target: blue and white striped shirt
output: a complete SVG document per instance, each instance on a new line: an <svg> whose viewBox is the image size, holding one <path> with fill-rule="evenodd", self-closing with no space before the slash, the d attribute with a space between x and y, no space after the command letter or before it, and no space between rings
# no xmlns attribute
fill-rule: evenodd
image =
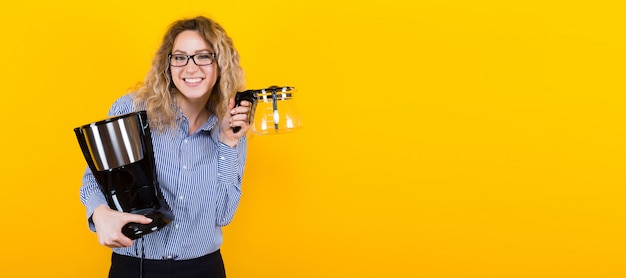
<svg viewBox="0 0 626 278"><path fill-rule="evenodd" d="M137 245L142 241L146 259L166 259L183 260L197 258L218 250L222 243L222 227L230 223L238 206L241 195L241 185L246 156L246 138L242 136L235 149L219 141L219 128L217 118L214 114L193 135L188 135L189 122L179 110L180 126L176 131L152 132L152 137L158 182L166 200L173 212L175 219L159 231L145 235L139 240L135 240L132 247L112 249L116 253L140 258L142 247ZM83 184L80 190L81 201L86 207L88 219L89 219L96 207L107 203L88 167L83 177ZM117 100L110 109L109 116L121 115L134 111L132 96L126 95ZM95 231L94 222L88 221L90 230Z"/></svg>

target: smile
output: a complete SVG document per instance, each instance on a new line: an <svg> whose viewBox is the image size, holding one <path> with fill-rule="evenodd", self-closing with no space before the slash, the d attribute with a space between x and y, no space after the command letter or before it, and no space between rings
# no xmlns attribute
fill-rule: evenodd
<svg viewBox="0 0 626 278"><path fill-rule="evenodd" d="M184 81L190 83L198 83L202 81L204 79L202 78L183 78Z"/></svg>

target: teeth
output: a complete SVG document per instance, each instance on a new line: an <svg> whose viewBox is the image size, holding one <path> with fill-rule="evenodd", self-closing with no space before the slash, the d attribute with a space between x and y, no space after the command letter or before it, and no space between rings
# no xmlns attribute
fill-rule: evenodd
<svg viewBox="0 0 626 278"><path fill-rule="evenodd" d="M201 81L203 79L199 78L185 78L184 80L187 82L192 83L196 83Z"/></svg>

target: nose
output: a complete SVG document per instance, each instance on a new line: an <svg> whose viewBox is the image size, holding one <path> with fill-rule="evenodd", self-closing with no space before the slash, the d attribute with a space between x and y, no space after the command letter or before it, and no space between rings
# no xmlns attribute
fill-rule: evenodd
<svg viewBox="0 0 626 278"><path fill-rule="evenodd" d="M185 71L190 72L194 72L198 71L199 68L200 67L195 64L195 60L191 59L190 60L185 67Z"/></svg>

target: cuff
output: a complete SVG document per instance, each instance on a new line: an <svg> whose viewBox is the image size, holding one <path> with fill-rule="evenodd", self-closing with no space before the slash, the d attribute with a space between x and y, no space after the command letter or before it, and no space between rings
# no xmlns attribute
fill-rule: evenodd
<svg viewBox="0 0 626 278"><path fill-rule="evenodd" d="M108 205L104 196L101 192L99 192L91 195L86 204L86 209L89 229L95 232L95 225L92 219L92 216L95 209L101 205Z"/></svg>
<svg viewBox="0 0 626 278"><path fill-rule="evenodd" d="M220 183L230 183L239 184L241 179L239 176L239 172L237 160L238 156L238 152L236 148L233 148L221 142L219 144L218 169L218 179Z"/></svg>

